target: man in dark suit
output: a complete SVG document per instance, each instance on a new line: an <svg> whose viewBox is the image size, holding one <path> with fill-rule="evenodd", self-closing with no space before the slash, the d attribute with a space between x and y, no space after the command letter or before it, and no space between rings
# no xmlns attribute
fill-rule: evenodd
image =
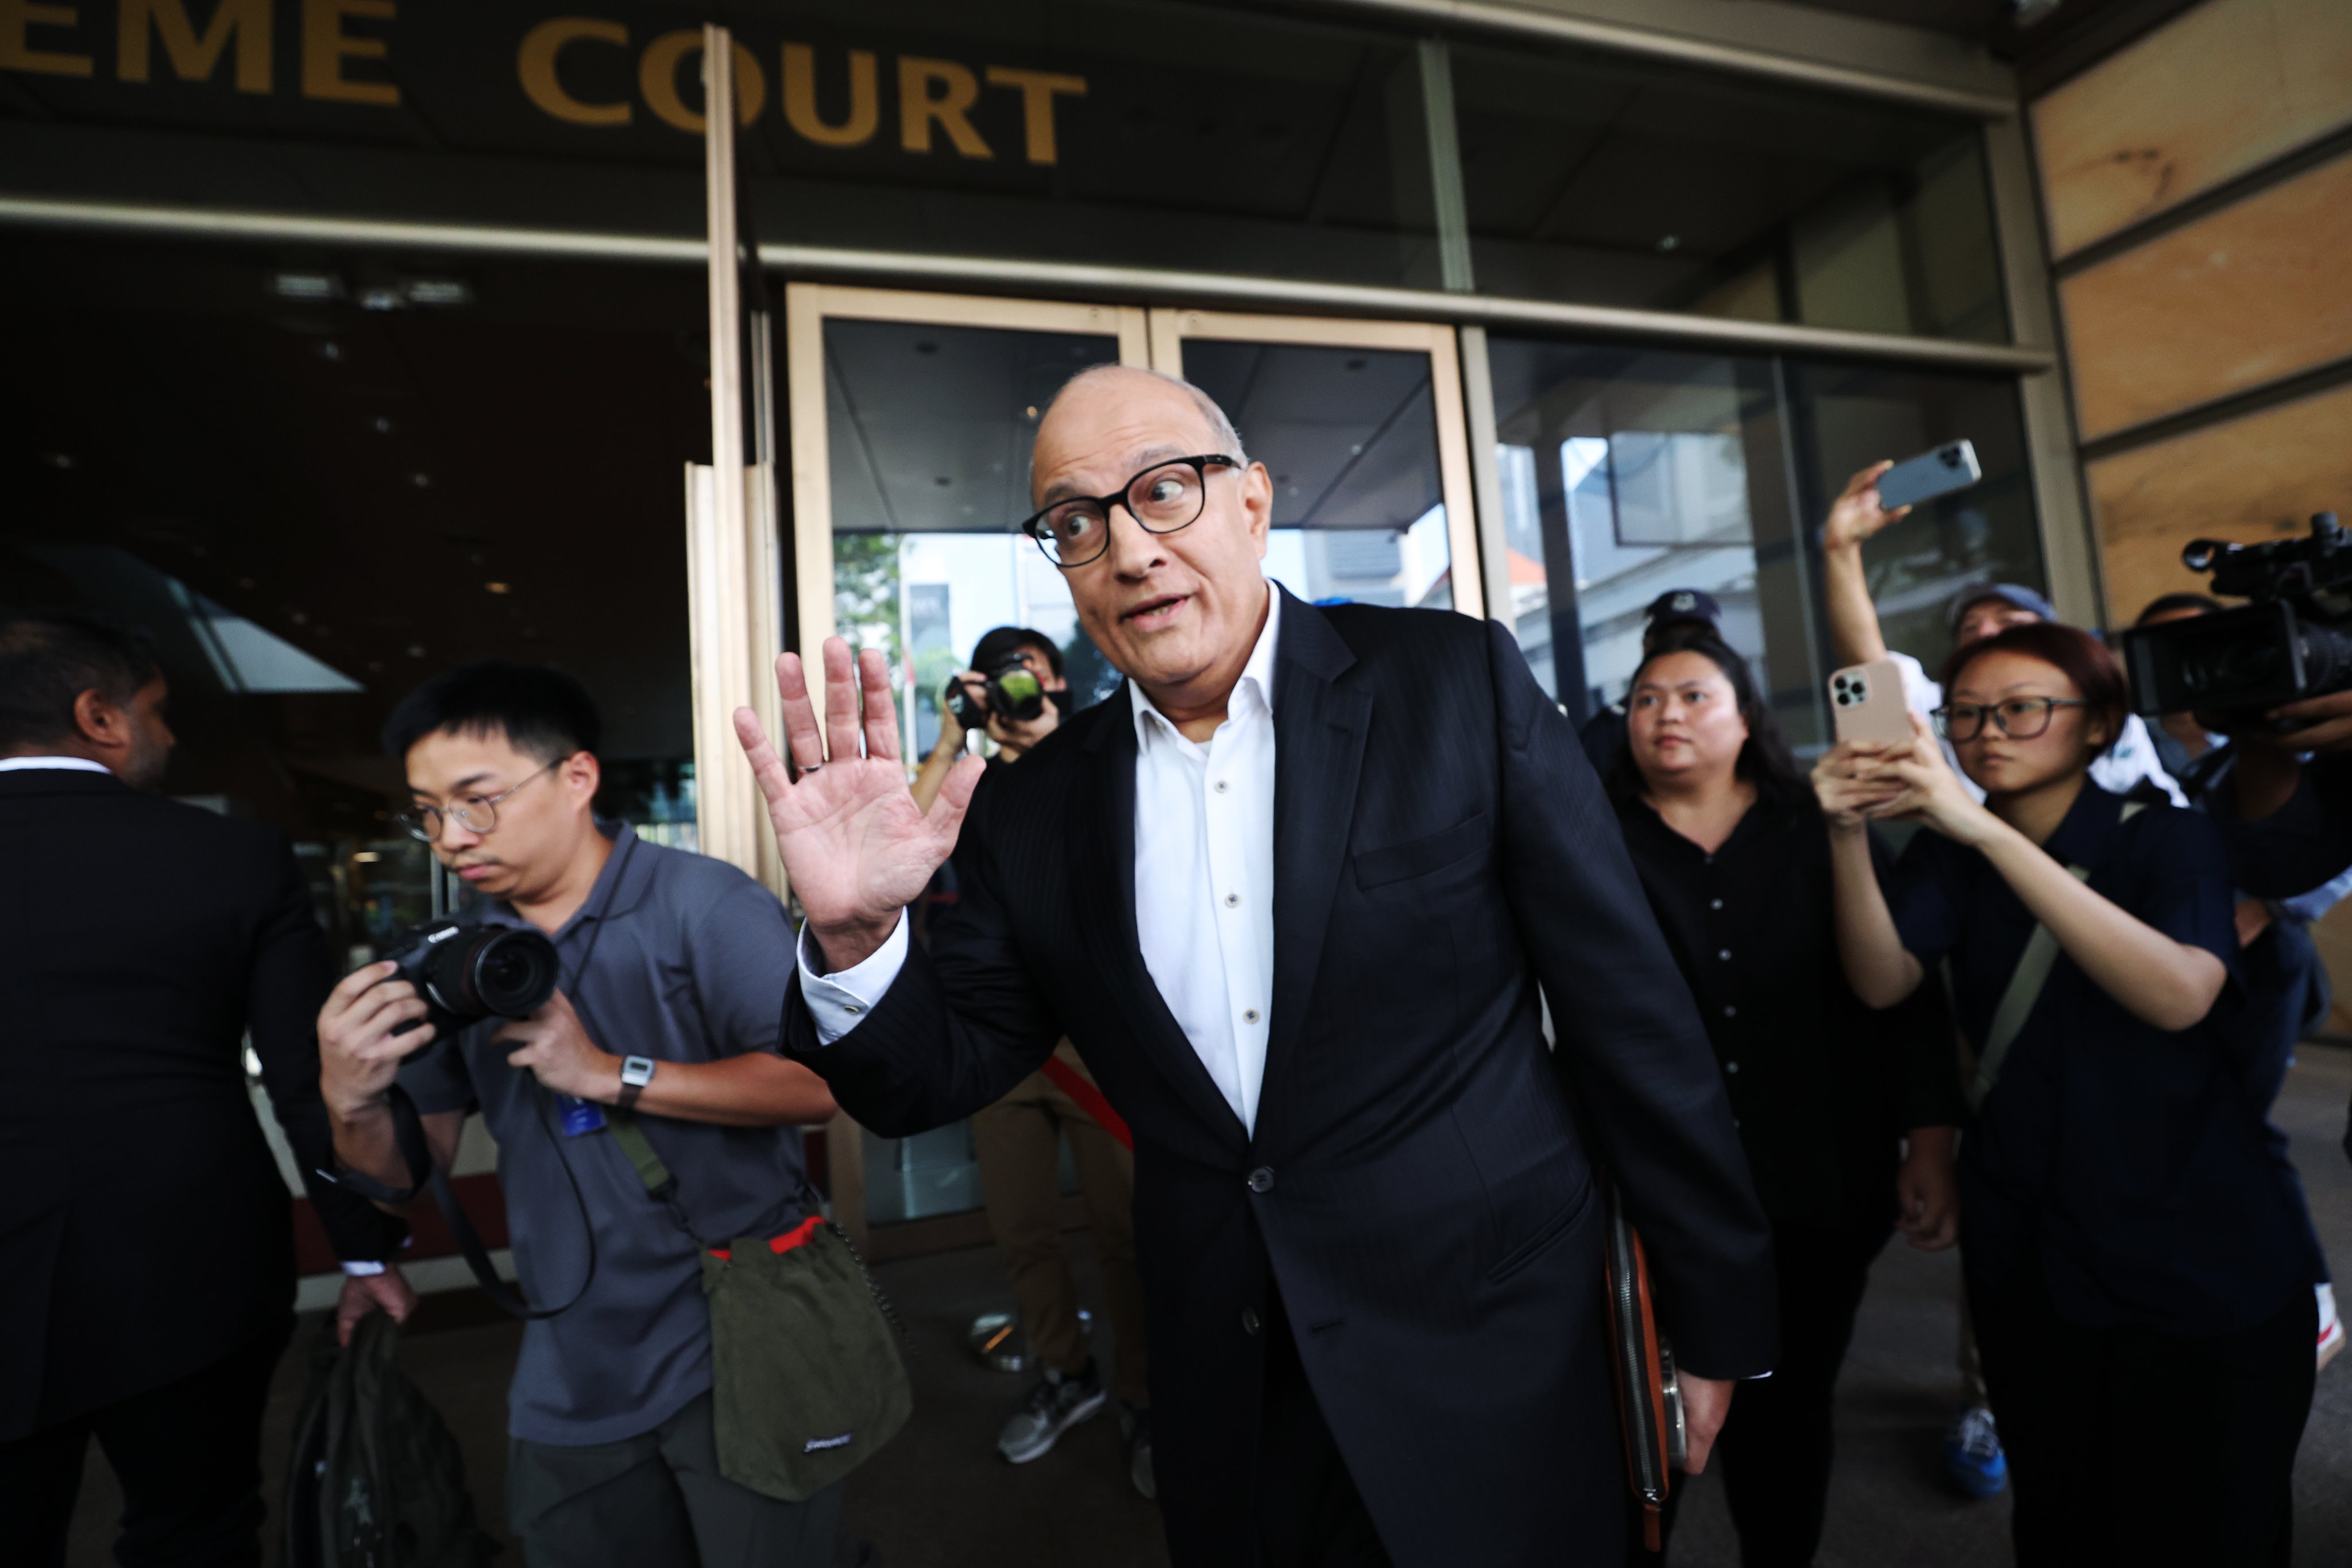
<svg viewBox="0 0 2352 1568"><path fill-rule="evenodd" d="M291 1328L294 1270L290 1201L247 1092L240 1045L248 1031L273 1104L347 1272L341 1314L347 1323L373 1304L404 1318L415 1300L383 1263L404 1235L399 1224L315 1173L333 1167L312 1021L333 980L330 956L289 845L276 831L154 795L173 739L163 715L166 687L144 638L93 616L39 613L0 616L0 1141L7 1158L0 1196L0 1535L13 1562L61 1563L89 1440L95 1436L122 1484L126 1507L116 1554L123 1563L258 1563L260 1423L270 1378Z"/></svg>
<svg viewBox="0 0 2352 1568"><path fill-rule="evenodd" d="M866 1127L899 1135L969 1115L1034 1069L1066 1033L1136 1136L1136 1223L1150 1342L1159 1480L1172 1555L1187 1565L1613 1563L1622 1557L1624 1475L1607 1353L1594 1156L1607 1161L1649 1246L1659 1307L1691 1400L1691 1468L1702 1466L1736 1380L1769 1371L1776 1342L1769 1245L1705 1033L1654 924L1591 765L1504 629L1448 614L1304 605L1262 578L1273 486L1210 399L1171 377L1107 367L1074 379L1042 420L1032 462L1039 513L1024 526L1066 574L1085 629L1130 682L974 792L980 763L961 763L928 816L908 799L882 660L826 643L827 759L798 659L778 664L793 779L747 710L737 716L808 923L785 1022L788 1046ZM908 951L901 912L963 829L961 899L924 952ZM1560 1025L1558 1054L1546 1050L1538 988Z"/></svg>

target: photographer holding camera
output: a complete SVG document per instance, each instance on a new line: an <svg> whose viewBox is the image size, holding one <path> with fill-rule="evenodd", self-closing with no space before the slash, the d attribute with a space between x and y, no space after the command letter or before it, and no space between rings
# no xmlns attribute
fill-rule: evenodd
<svg viewBox="0 0 2352 1568"><path fill-rule="evenodd" d="M675 1202L703 1237L782 1236L803 1219L805 1184L798 1125L831 1117L833 1098L814 1074L777 1056L778 1016L790 972L789 926L775 897L726 863L638 841L625 825L597 820L599 715L585 688L558 671L488 659L434 677L397 705L383 731L387 751L404 760L414 805L399 820L485 900L472 923L547 933L560 964L560 989L526 1018L484 1020L443 1041L427 1019L429 1005L388 961L360 969L336 986L319 1019L324 1094L341 1165L378 1189L406 1190L420 1183L395 1142L394 1079L415 1104L436 1163L449 1164L467 1113L478 1109L495 1140L519 1282L530 1302L559 1310L528 1322L509 1398L509 1521L532 1564L694 1563L831 1564L841 1507L837 1484L796 1505L764 1497L719 1474L713 1417L711 1331L697 1240L653 1194L614 1135L605 1107L630 1113L676 1179Z"/></svg>
<svg viewBox="0 0 2352 1568"><path fill-rule="evenodd" d="M1040 1069L971 1120L989 1221L1019 1301L1024 1331L1045 1373L1008 1420L998 1439L998 1451L1016 1465L1042 1458L1066 1431L1100 1412L1106 1393L1080 1327L1076 1285L1059 1231L1058 1151L1066 1136L1080 1180L1114 1335L1116 1380L1128 1436L1130 1480L1146 1498L1155 1495L1150 1437L1148 1361L1132 1223L1133 1157L1130 1151L1051 1076ZM1058 726L1066 687L1061 651L1041 633L1006 626L988 632L974 648L971 668L953 677L941 709L941 736L912 785L913 798L928 813L969 733L958 715L981 720L997 749L991 769L1013 763ZM1093 1081L1066 1039L1054 1053L1061 1069Z"/></svg>

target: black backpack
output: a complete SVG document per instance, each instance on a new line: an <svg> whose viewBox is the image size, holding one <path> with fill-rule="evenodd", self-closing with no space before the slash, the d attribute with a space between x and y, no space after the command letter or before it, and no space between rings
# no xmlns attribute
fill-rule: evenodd
<svg viewBox="0 0 2352 1568"><path fill-rule="evenodd" d="M499 1546L478 1528L457 1442L429 1401L399 1370L395 1363L396 1326L382 1312L373 1312L358 1321L349 1350L337 1347L333 1320L323 1323L312 1354L313 1376L297 1426L286 1495L286 1568L485 1568Z"/></svg>

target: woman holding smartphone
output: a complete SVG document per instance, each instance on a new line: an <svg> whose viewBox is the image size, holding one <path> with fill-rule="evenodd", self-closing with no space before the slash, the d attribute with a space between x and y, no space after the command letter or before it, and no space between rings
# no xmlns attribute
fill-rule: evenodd
<svg viewBox="0 0 2352 1568"><path fill-rule="evenodd" d="M2014 626L1956 651L1936 722L1986 798L1979 805L1951 771L1924 721L1909 745L1843 744L1823 756L1812 776L1831 828L1839 946L1853 989L1874 1006L1901 1002L1948 960L1961 1031L1981 1054L1959 1163L1964 1268L1983 1365L2016 1490L2012 1529L2020 1564L2286 1563L2291 1529L2293 1459L2312 1396L2315 1318L2294 1202L2267 1149L2262 1114L2240 1081L2252 1064L2226 1028L2237 999L2232 888L2220 833L2210 819L2166 805L2129 805L2086 777L2126 716L2124 677L2112 655L2087 633L2043 622ZM1864 837L1869 818L1906 818L1924 825L1882 889ZM2179 1456L2195 1455L2193 1484L2183 1484Z"/></svg>
<svg viewBox="0 0 2352 1568"><path fill-rule="evenodd" d="M1769 1378L1743 1385L1718 1443L1731 1511L1749 1568L1811 1563L1820 1542L1831 1469L1832 1394L1871 1264L1898 1226L1921 1248L1952 1246L1956 1222L1950 1166L1954 1124L1962 1114L1948 1015L1933 991L1874 1013L1844 981L1835 942L1830 842L1822 817L1739 656L1710 635L1684 635L1649 654L1627 694L1628 742L1605 779L1645 892L1707 1026L1758 1192L1773 1226L1782 1353Z"/></svg>

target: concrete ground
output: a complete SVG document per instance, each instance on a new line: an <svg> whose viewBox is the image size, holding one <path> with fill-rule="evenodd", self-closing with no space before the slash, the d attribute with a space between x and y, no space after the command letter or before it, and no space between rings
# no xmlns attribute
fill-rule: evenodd
<svg viewBox="0 0 2352 1568"><path fill-rule="evenodd" d="M889 1568L1154 1568L1167 1562L1155 1509L1129 1489L1117 1423L1108 1412L1029 1467L1008 1467L992 1451L994 1433L1025 1381L984 1368L962 1348L962 1328L973 1315L1009 1304L993 1252L982 1249L899 1262L877 1270L911 1332L918 1414L907 1431L849 1482L848 1520ZM1961 1501L1938 1479L1937 1441L1955 1404L1956 1255L1918 1255L1896 1243L1878 1261L1839 1393L1839 1458L1821 1568L1929 1568L2007 1562L2007 1500ZM520 1331L470 1292L432 1298L404 1340L403 1362L461 1437L484 1523L503 1541L504 1390ZM2291 1135L2321 1236L2341 1268L2352 1258L2352 1169L2339 1145L2352 1088L2352 1051L2312 1046L2291 1075L2275 1116ZM2352 1563L2352 1356L2323 1373L2297 1464L2296 1564ZM1738 1556L1718 1485L1708 1476L1691 1483L1672 1558L1687 1568L1736 1564ZM76 1566L104 1564L121 1496L101 1457L90 1453L69 1558ZM268 1468L282 1471L314 1322L306 1322L278 1375L264 1447ZM271 1563L277 1560L278 1474L269 1477ZM2194 1485L2199 1456L2181 1456L2182 1485Z"/></svg>

